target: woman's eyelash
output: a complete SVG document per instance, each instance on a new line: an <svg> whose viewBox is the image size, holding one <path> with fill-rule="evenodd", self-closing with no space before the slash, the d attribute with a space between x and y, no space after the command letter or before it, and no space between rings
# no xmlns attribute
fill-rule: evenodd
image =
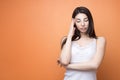
<svg viewBox="0 0 120 80"><path fill-rule="evenodd" d="M78 23L82 21L79 19L75 21L78 22ZM85 22L89 21L87 20L89 19L84 19Z"/></svg>
<svg viewBox="0 0 120 80"><path fill-rule="evenodd" d="M88 19L84 19L87 21L88 21Z"/></svg>
<svg viewBox="0 0 120 80"><path fill-rule="evenodd" d="M84 20L86 22L89 20ZM77 21L75 22L79 22L81 21Z"/></svg>
<svg viewBox="0 0 120 80"><path fill-rule="evenodd" d="M79 22L81 21L76 21Z"/></svg>

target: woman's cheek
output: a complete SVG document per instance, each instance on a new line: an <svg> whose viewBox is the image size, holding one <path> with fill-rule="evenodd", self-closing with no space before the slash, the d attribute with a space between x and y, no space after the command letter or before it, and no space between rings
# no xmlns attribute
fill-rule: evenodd
<svg viewBox="0 0 120 80"><path fill-rule="evenodd" d="M78 23L76 23L76 25L78 28L80 24Z"/></svg>

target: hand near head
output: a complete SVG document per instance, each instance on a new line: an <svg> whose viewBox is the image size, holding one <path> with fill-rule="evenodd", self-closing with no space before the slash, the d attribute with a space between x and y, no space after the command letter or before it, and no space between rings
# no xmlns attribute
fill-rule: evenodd
<svg viewBox="0 0 120 80"><path fill-rule="evenodd" d="M72 37L74 34L75 29L74 25L75 23L75 19L73 17L71 22L69 31L68 36L72 38Z"/></svg>

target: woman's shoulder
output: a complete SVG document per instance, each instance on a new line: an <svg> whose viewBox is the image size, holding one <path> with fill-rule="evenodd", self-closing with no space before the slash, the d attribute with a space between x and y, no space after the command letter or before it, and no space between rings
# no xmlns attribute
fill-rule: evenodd
<svg viewBox="0 0 120 80"><path fill-rule="evenodd" d="M107 39L103 36L99 36L98 35L97 40L104 41Z"/></svg>
<svg viewBox="0 0 120 80"><path fill-rule="evenodd" d="M67 38L67 36L63 36L61 40L61 45Z"/></svg>
<svg viewBox="0 0 120 80"><path fill-rule="evenodd" d="M97 38L97 42L101 44L105 44L106 42L106 38L103 36L98 36Z"/></svg>
<svg viewBox="0 0 120 80"><path fill-rule="evenodd" d="M63 36L61 40L62 41L64 41L67 37L68 36Z"/></svg>

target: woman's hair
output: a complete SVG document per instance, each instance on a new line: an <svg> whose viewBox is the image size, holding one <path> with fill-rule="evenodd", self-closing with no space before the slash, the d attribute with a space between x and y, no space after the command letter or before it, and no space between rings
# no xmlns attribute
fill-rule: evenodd
<svg viewBox="0 0 120 80"><path fill-rule="evenodd" d="M80 7L75 8L74 12L73 10L72 18L75 18L76 15L80 13L83 13L87 15L89 22L88 31L87 29L86 34L91 38L96 38L97 40L97 37L95 33L94 27L94 23L93 20L92 15L88 8L82 6ZM75 31L72 37L72 41L75 41L81 38L81 36L80 32L76 26L76 24L75 25L74 23ZM61 50L66 42L67 38L67 37L62 41L61 48Z"/></svg>

